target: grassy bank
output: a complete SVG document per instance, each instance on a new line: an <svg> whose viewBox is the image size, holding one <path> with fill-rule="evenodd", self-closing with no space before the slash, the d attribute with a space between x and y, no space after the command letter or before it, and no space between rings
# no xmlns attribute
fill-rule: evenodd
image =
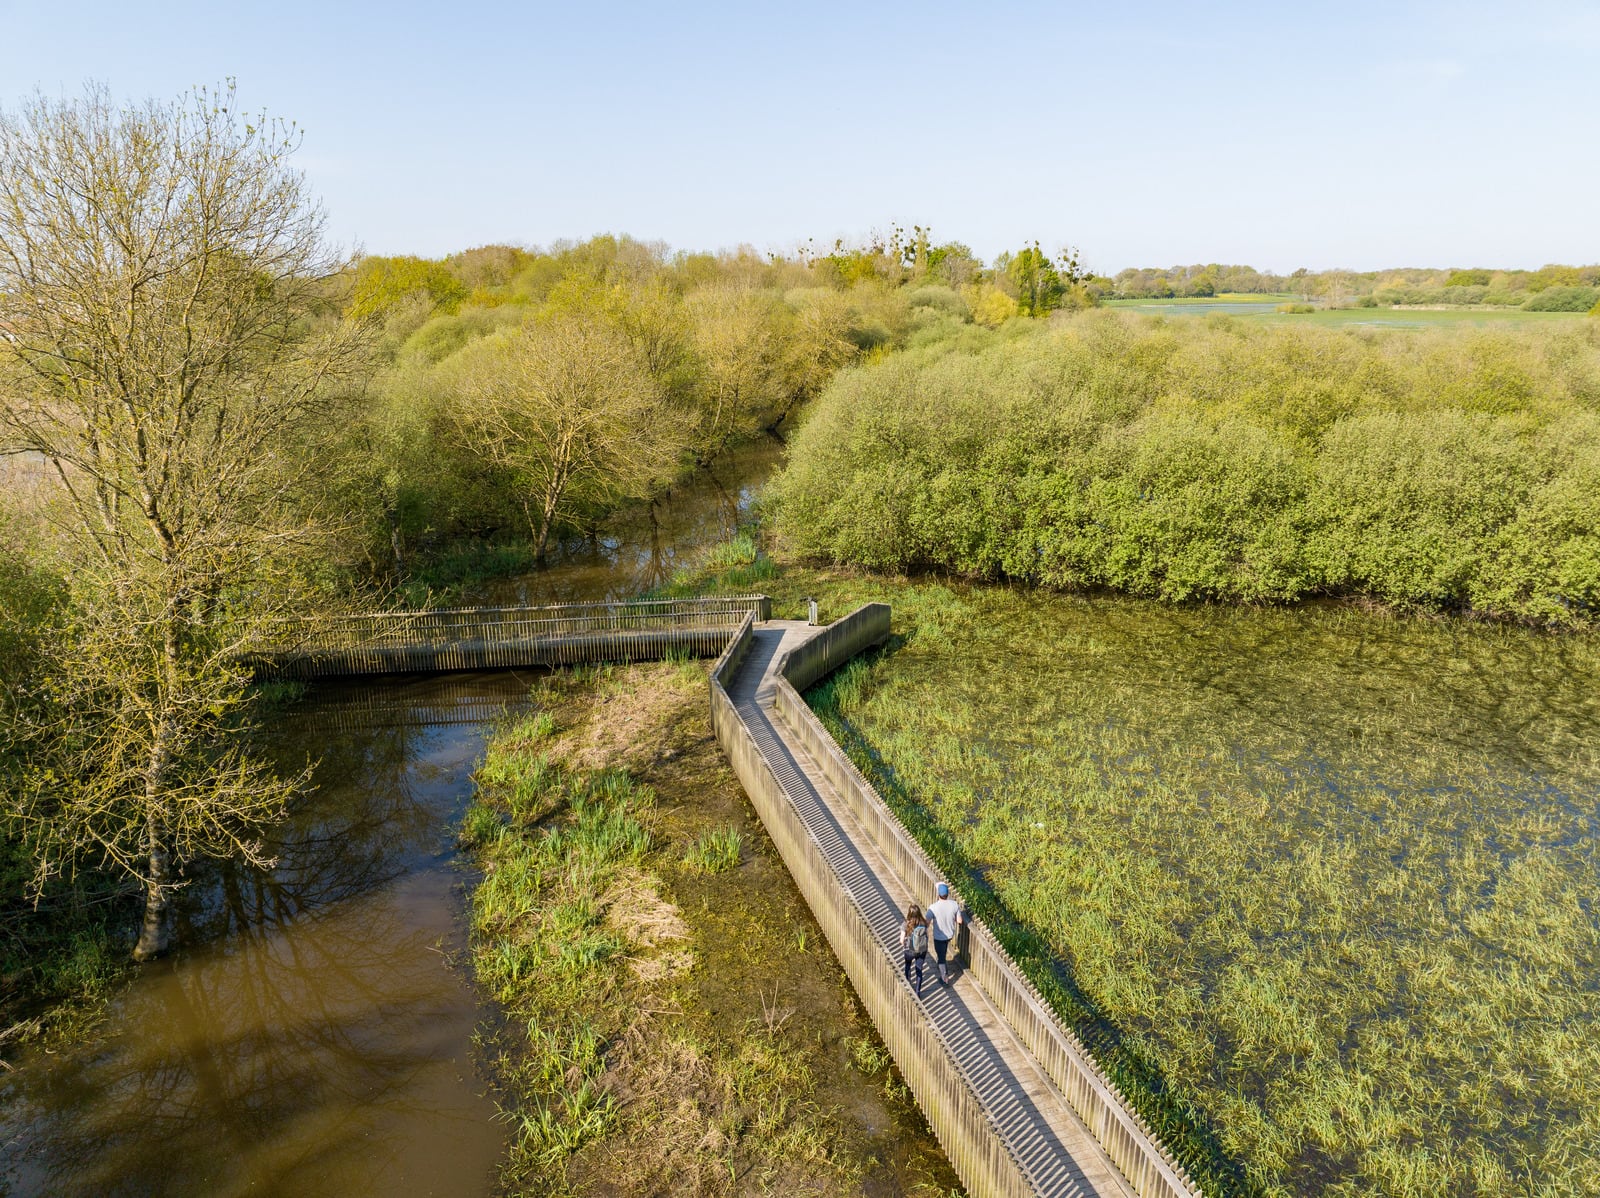
<svg viewBox="0 0 1600 1198"><path fill-rule="evenodd" d="M35 902L28 889L33 864L18 840L0 845L0 994L0 1061L25 1044L43 1038L80 1035L99 1018L105 1001L132 973L127 950L136 931L137 897L134 892L89 879L53 885Z"/></svg>
<svg viewBox="0 0 1600 1198"><path fill-rule="evenodd" d="M878 364L846 372L829 387L792 443L790 463L775 484L778 532L797 555L895 572L934 570L1076 590L1104 589L1171 600L1286 602L1321 596L1361 597L1404 608L1452 611L1549 624L1591 625L1600 613L1600 324L1585 319L1557 330L1410 334L1274 327L1242 320L1162 321L1090 312L1054 324L933 338Z"/></svg>
<svg viewBox="0 0 1600 1198"><path fill-rule="evenodd" d="M479 979L507 1016L490 1040L507 1093L503 1104L515 1132L505 1179L515 1192L535 1194L949 1193L955 1181L709 733L703 662L557 674L539 695L535 712L494 736L479 774L480 794L462 829L484 873L472 899L473 957Z"/></svg>

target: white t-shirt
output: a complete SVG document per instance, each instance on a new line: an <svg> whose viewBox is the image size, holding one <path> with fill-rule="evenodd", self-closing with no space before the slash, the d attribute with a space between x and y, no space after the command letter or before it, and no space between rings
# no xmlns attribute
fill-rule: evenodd
<svg viewBox="0 0 1600 1198"><path fill-rule="evenodd" d="M957 925L960 917L960 907L952 898L946 898L935 901L928 909L927 915L932 927L933 939L948 940L955 938Z"/></svg>

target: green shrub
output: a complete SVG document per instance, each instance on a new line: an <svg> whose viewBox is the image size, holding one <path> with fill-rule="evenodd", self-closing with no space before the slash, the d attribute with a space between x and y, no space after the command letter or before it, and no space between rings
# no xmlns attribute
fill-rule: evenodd
<svg viewBox="0 0 1600 1198"><path fill-rule="evenodd" d="M1261 325L1229 320L1172 323L1092 312L1042 328L933 341L837 378L794 439L788 465L772 487L779 536L797 554L893 572L936 570L1073 588L1105 587L1169 599L1290 600L1317 594L1365 595L1402 606L1475 609L1538 622L1586 620L1596 611L1591 564L1600 553L1600 521L1587 501L1600 437L1600 328L1412 333Z"/></svg>
<svg viewBox="0 0 1600 1198"><path fill-rule="evenodd" d="M1600 287L1570 286L1549 287L1535 294L1523 305L1523 309L1529 311L1568 312L1584 313L1600 303Z"/></svg>
<svg viewBox="0 0 1600 1198"><path fill-rule="evenodd" d="M1302 534L1296 515L1307 489L1306 472L1284 440L1237 418L1211 422L1185 411L1152 416L1103 439L1085 495L1092 522L1077 538L1093 555L1084 570L1095 582L1128 592L1174 600L1220 595L1246 600L1293 598L1307 588L1299 547Z"/></svg>
<svg viewBox="0 0 1600 1198"><path fill-rule="evenodd" d="M1527 501L1540 464L1507 422L1485 416L1446 410L1432 413L1378 413L1339 423L1324 439L1317 457L1309 512L1315 531L1310 549L1330 590L1373 595L1390 603L1465 606L1485 574L1495 569L1494 553L1502 532Z"/></svg>
<svg viewBox="0 0 1600 1198"><path fill-rule="evenodd" d="M965 321L971 320L971 312L966 303L958 293L951 288L939 286L925 286L908 291L905 300L914 313L918 308L930 310L943 316Z"/></svg>

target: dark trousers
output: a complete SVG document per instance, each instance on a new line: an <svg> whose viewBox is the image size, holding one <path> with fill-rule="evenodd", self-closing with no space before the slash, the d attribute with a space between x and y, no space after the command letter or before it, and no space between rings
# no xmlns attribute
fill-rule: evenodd
<svg viewBox="0 0 1600 1198"><path fill-rule="evenodd" d="M919 995L922 985L924 964L926 953L914 956L907 953L904 957L904 975L909 984L913 981L912 972L914 963L915 967L915 977L914 986Z"/></svg>

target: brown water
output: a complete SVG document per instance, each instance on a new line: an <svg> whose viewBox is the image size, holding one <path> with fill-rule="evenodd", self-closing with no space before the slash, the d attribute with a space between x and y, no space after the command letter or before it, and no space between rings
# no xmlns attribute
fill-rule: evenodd
<svg viewBox="0 0 1600 1198"><path fill-rule="evenodd" d="M280 831L274 871L214 870L195 878L177 912L183 951L148 968L110 1006L105 1023L81 1046L28 1054L0 1083L0 1193L20 1195L482 1195L491 1192L506 1137L472 1035L484 1014L465 964L464 875L452 841L489 720L527 695L530 675L502 672L322 685L276 722L270 746L292 768L314 757L317 789ZM668 578L688 553L731 536L779 456L776 443L745 450L647 510L625 514L594 540L564 545L547 572L497 584L483 601L536 603L628 596Z"/></svg>

